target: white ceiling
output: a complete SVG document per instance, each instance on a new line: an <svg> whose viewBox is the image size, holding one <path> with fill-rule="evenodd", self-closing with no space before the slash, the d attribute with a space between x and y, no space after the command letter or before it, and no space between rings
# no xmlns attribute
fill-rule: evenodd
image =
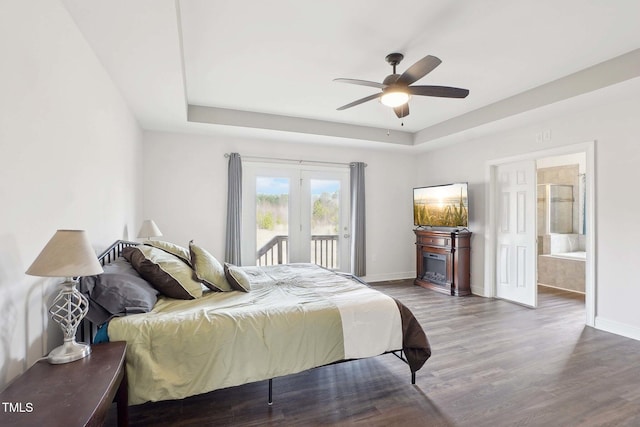
<svg viewBox="0 0 640 427"><path fill-rule="evenodd" d="M515 114L640 76L640 2L636 0L496 0L474 1L431 0L325 0L321 1L279 0L263 1L161 0L62 0L80 29L145 129L205 132L250 129L255 132L297 135L301 140L310 135L406 145L420 145ZM338 76L381 82L392 70L383 58L393 51L406 55L398 69L399 73L428 54L441 58L442 64L415 84L455 86L470 89L470 95L463 100L413 96L410 102L411 114L402 121L376 100L339 112L335 108L378 91L374 88L332 82Z"/></svg>

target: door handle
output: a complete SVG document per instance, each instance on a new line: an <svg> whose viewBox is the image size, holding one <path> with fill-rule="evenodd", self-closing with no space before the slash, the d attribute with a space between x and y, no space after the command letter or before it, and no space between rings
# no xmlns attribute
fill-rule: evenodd
<svg viewBox="0 0 640 427"><path fill-rule="evenodd" d="M350 238L350 234L344 234L343 237L346 238Z"/></svg>

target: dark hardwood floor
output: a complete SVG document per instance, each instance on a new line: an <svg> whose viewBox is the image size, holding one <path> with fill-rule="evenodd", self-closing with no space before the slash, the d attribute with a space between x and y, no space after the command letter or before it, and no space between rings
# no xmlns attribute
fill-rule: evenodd
<svg viewBox="0 0 640 427"><path fill-rule="evenodd" d="M431 358L417 374L416 386L411 385L409 368L391 354L325 367L273 380L274 404L267 406L267 381L217 391L183 400L145 404L129 407L131 426L247 426L270 425L299 426L325 425L416 426L640 426L640 342L584 326L584 302L582 296L548 288L540 288L538 309L533 310L500 300L477 297L452 297L415 286L408 280L373 284L374 288L399 299L413 311L429 337L433 353ZM106 426L116 426L115 408L111 409Z"/></svg>

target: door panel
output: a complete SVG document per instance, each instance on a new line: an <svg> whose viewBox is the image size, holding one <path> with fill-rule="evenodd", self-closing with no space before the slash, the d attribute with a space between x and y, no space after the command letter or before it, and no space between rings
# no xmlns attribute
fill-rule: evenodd
<svg viewBox="0 0 640 427"><path fill-rule="evenodd" d="M310 194L308 209L310 232L304 236L310 236L309 245L311 262L333 269L338 269L341 265L339 256L341 252L340 241L341 220L340 215L342 186L340 180L309 178Z"/></svg>
<svg viewBox="0 0 640 427"><path fill-rule="evenodd" d="M500 204L497 231L497 253L496 262L497 280L496 293L497 297L513 301L525 305L533 307L537 306L536 247L535 224L535 191L536 187L535 160L524 161L497 166L496 176L500 179L496 180L498 199Z"/></svg>
<svg viewBox="0 0 640 427"><path fill-rule="evenodd" d="M269 265L292 262L290 256L290 248L292 244L296 244L297 235L291 233L299 227L298 219L299 215L294 213L299 212L299 193L298 176L295 170L284 168L276 168L255 164L247 164L243 169L242 234L241 253L242 265Z"/></svg>
<svg viewBox="0 0 640 427"><path fill-rule="evenodd" d="M256 229L256 245L255 247L258 265L270 265L287 263L289 258L288 244L290 235L289 230L290 193L291 181L290 177L273 177L257 176L256 181L256 195L255 199L256 219L255 223Z"/></svg>
<svg viewBox="0 0 640 427"><path fill-rule="evenodd" d="M301 180L303 187L303 194L309 196L301 206L306 206L307 210L303 210L303 245L301 252L308 250L310 262L332 269L342 271L348 271L350 266L349 244L350 240L349 223L349 170L303 170L301 176Z"/></svg>

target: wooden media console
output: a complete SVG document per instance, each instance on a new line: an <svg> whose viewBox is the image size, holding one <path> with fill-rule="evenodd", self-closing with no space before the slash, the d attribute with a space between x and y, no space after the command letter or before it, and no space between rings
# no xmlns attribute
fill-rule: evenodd
<svg viewBox="0 0 640 427"><path fill-rule="evenodd" d="M414 282L417 285L451 295L460 296L471 294L470 283L470 245L471 231L448 231L416 229L416 260L417 276Z"/></svg>

